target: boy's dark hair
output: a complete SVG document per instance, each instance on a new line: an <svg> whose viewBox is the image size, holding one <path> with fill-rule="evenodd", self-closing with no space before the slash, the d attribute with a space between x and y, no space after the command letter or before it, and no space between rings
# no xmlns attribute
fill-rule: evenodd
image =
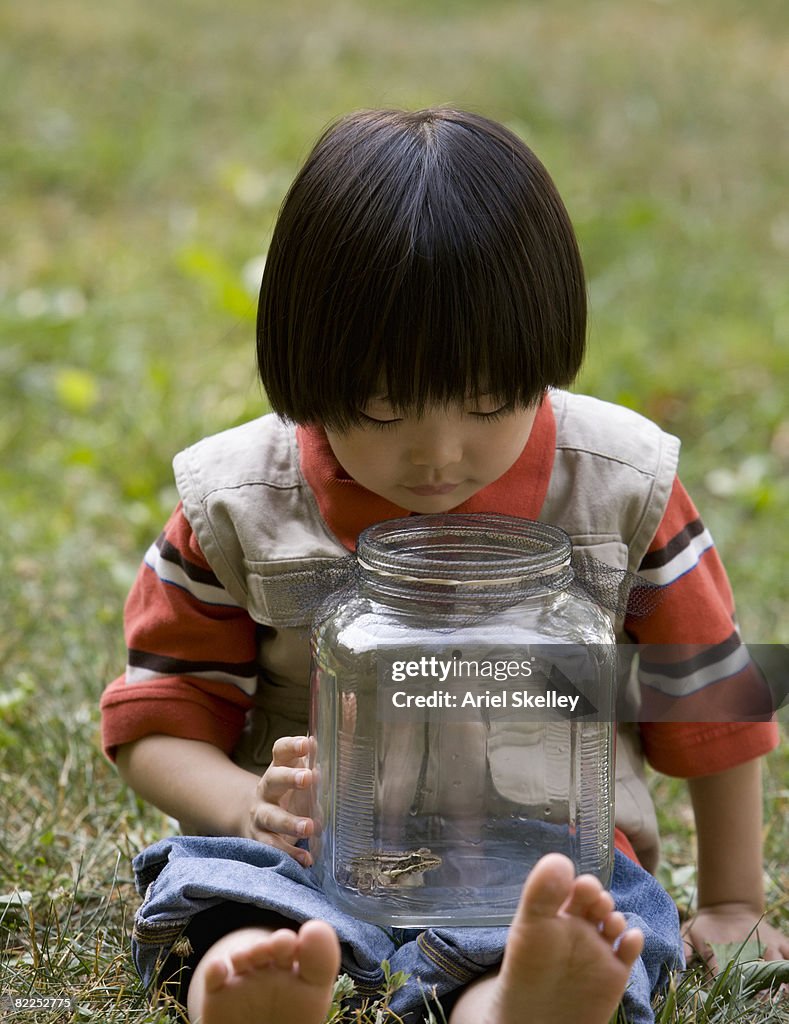
<svg viewBox="0 0 789 1024"><path fill-rule="evenodd" d="M423 410L426 405L460 401L486 393L505 403L532 404L548 386L566 386L575 378L583 359L586 329L586 296L582 263L569 216L548 173L528 147L505 127L473 113L440 108L421 111L364 111L342 118L322 135L287 194L274 231L262 281L257 326L259 374L274 411L298 423L318 422L339 429L358 422L360 409L370 397L385 395L398 410Z"/></svg>

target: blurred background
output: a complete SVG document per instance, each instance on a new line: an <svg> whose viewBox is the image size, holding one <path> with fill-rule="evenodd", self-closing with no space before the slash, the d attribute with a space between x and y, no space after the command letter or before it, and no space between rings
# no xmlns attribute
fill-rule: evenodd
<svg viewBox="0 0 789 1024"><path fill-rule="evenodd" d="M587 267L591 305L590 354L577 388L640 410L683 439L682 475L722 553L732 580L745 639L765 644L789 641L789 403L789 206L789 6L781 0L516 0L288 0L167 0L37 0L0 9L0 556L0 780L9 801L23 799L7 783L26 775L18 841L4 840L10 874L23 886L29 858L41 857L33 894L56 889L68 857L55 855L64 834L81 843L122 821L129 851L141 840L133 797L105 811L118 786L97 752L98 693L124 664L121 606L140 559L176 501L169 460L185 444L265 411L253 368L255 296L270 233L285 189L321 129L338 115L360 107L453 104L482 112L511 126L537 152L555 179L574 220ZM46 779L37 779L36 749L48 751Z"/></svg>
<svg viewBox="0 0 789 1024"><path fill-rule="evenodd" d="M132 571L175 500L169 464L173 452L199 437L258 414L264 407L253 364L255 295L273 221L289 182L320 130L336 116L358 107L457 104L505 121L533 147L555 178L574 220L587 266L591 303L590 354L578 388L643 411L683 439L682 475L721 549L734 584L745 638L765 643L789 637L786 509L789 495L789 326L787 168L789 164L789 8L780 2L566 0L526 3L467 0L234 1L231 6L200 0L40 1L4 7L0 156L5 197L0 214L0 441L3 585L50 624L79 606L114 622ZM96 675L116 670L110 658Z"/></svg>

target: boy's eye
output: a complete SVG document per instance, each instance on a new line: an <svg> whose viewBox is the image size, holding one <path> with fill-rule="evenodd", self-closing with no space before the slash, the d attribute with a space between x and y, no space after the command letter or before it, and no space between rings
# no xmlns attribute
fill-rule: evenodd
<svg viewBox="0 0 789 1024"><path fill-rule="evenodd" d="M383 428L391 426L401 421L399 417L385 418L373 417L361 411L359 414L363 423L376 427Z"/></svg>
<svg viewBox="0 0 789 1024"><path fill-rule="evenodd" d="M497 409L488 412L474 411L470 412L469 414L477 418L487 420L495 420L511 412L514 406L512 401L501 406Z"/></svg>
<svg viewBox="0 0 789 1024"><path fill-rule="evenodd" d="M372 411L379 415L373 415L360 409L358 414L362 423L373 427L384 428L393 426L403 421L403 417L391 414L394 410L378 409L374 405ZM510 402L490 411L473 409L459 410L464 414L480 420L493 421L510 413L514 407L514 402Z"/></svg>

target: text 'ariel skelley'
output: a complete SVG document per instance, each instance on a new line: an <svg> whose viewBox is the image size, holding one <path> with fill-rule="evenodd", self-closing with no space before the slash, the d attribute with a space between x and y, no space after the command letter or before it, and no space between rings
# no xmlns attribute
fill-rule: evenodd
<svg viewBox="0 0 789 1024"><path fill-rule="evenodd" d="M429 693L410 693L401 689L392 693L391 700L393 708L464 708L468 707L481 708L559 709L575 711L581 695L567 695L554 690L548 690L537 693L531 693L527 690L509 692L505 689L498 691L467 691L461 694L448 691L435 690Z"/></svg>

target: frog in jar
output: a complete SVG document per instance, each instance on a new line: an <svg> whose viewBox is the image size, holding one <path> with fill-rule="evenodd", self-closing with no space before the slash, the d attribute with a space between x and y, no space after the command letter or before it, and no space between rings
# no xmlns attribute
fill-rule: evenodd
<svg viewBox="0 0 789 1024"><path fill-rule="evenodd" d="M379 887L416 887L424 885L424 873L440 868L443 859L425 846L412 851L372 851L352 858L348 865L348 884L361 892L370 892Z"/></svg>

